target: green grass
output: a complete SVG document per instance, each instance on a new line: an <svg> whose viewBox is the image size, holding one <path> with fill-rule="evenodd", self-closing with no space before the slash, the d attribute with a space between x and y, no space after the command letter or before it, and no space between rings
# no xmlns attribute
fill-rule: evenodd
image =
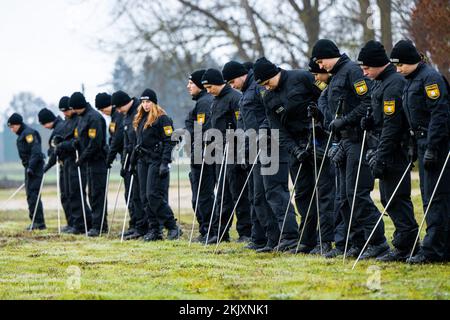
<svg viewBox="0 0 450 320"><path fill-rule="evenodd" d="M135 241L122 244L117 238L87 239L82 236L58 236L56 232L56 211L45 212L49 231L31 233L21 230L29 224L26 210L0 211L0 299L446 299L450 299L450 264L440 264L420 266L412 266L400 263L385 264L372 261L360 262L354 271L350 270L353 260L348 260L344 265L341 259L328 260L318 257L283 254L268 254L258 255L243 248L242 244L233 243L221 245L217 254L213 254L214 248L194 244L189 248L187 241L193 214L188 208L189 204L183 204L181 219L185 233L181 241L150 243ZM390 218L385 218L387 236L392 239L393 227ZM420 197L416 196L412 199L416 205L417 219L421 219ZM115 234L121 227L118 217L114 228ZM369 285L379 276L379 285ZM234 230L231 237L237 238Z"/></svg>

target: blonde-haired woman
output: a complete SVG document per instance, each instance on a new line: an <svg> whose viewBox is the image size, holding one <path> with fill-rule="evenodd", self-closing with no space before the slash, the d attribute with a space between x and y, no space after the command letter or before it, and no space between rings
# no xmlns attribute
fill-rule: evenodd
<svg viewBox="0 0 450 320"><path fill-rule="evenodd" d="M163 239L162 227L168 228L167 240L173 240L177 239L182 235L182 231L177 224L173 212L168 203L168 193L170 178L170 172L171 154L175 143L171 139L173 131L173 123L166 113L157 103L157 95L152 89L146 89L141 96L141 105L138 110L133 124L136 131L136 147L132 157L132 165L137 165L137 170L139 179L140 193L141 200L144 205L144 209L149 221L149 233L144 237L144 241L157 241Z"/></svg>

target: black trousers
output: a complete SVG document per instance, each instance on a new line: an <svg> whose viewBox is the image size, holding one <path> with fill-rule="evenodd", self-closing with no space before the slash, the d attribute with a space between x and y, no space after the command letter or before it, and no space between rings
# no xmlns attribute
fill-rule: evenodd
<svg viewBox="0 0 450 320"><path fill-rule="evenodd" d="M289 162L279 162L279 169L274 175L262 175L266 199L271 209L269 212L270 216L268 221L276 221L278 232L277 238L278 238L284 224L282 235L282 240L289 240L298 239L299 235L297 222L293 205L290 202L290 194L288 182L289 180ZM276 239L276 243L278 244L278 239Z"/></svg>
<svg viewBox="0 0 450 320"><path fill-rule="evenodd" d="M191 165L191 171L189 174L190 184L191 182L192 197L191 202L194 213L197 205L196 219L199 225L199 232L203 237L207 234L210 222L214 198L215 174L215 170L214 165L203 164L203 173L201 173L202 167L201 165ZM200 191L198 195L197 193L199 189L200 177L202 174L201 180ZM197 203L197 195L198 197L198 206Z"/></svg>
<svg viewBox="0 0 450 320"><path fill-rule="evenodd" d="M65 166L67 166L68 173L69 195L71 216L74 228L80 231L84 231L85 229L84 218L82 208L82 203L80 191L79 177L78 172L78 168L75 164L75 162L72 158L65 161ZM91 209L87 202L86 194L87 178L87 167L83 165L80 169L81 173L82 189L85 208L86 218L86 222L88 230L92 227L92 214Z"/></svg>
<svg viewBox="0 0 450 320"><path fill-rule="evenodd" d="M152 161L138 160L138 171L140 191L140 196L149 224L149 229L153 231L159 231L161 225L170 230L176 229L176 221L173 212L168 203L168 195L170 180L170 174L163 178L159 176L160 161Z"/></svg>
<svg viewBox="0 0 450 320"><path fill-rule="evenodd" d="M449 259L450 241L450 186L450 161L448 162L429 209L426 219L427 229L422 245L422 249L424 253L428 258L441 261ZM418 139L417 143L418 147L419 170L422 199L425 211L430 201L433 192L437 184L438 179L449 151L450 147L447 142L440 146L439 150L439 165L431 170L426 170L423 165L424 155L427 147L427 143L426 139Z"/></svg>
<svg viewBox="0 0 450 320"><path fill-rule="evenodd" d="M316 202L316 197L311 201L315 184L315 170L313 161L304 161L295 187L295 197L296 205L302 219L300 226L301 244L311 247L315 247L318 243L318 219ZM322 242L332 242L334 239L333 231L334 227L334 206L333 181L330 169L330 164L328 160L325 160L324 164L317 188L319 201L320 227ZM300 167L300 164L296 158L292 156L290 169L292 182L294 183ZM317 161L317 175L320 168L321 161ZM311 202L311 206L308 215L308 207Z"/></svg>
<svg viewBox="0 0 450 320"><path fill-rule="evenodd" d="M332 164L330 169L334 178L335 197L334 208L334 240L336 248L341 249L343 252L345 248L346 234L347 231L345 222L341 214L340 209L340 184L339 169Z"/></svg>
<svg viewBox="0 0 450 320"><path fill-rule="evenodd" d="M131 219L130 224L130 229L134 228L139 234L144 235L148 232L149 224L148 216L145 211L144 205L142 203L140 194L140 190L141 186L140 179L138 172L130 176L129 182L128 191L129 192L131 187L131 196L129 193L126 194L126 201L128 201L128 196L130 195L130 200L128 208L129 210ZM131 186L131 181L131 176L133 176L133 185ZM143 180L146 181L145 177Z"/></svg>
<svg viewBox="0 0 450 320"><path fill-rule="evenodd" d="M128 199L129 192L130 190L130 186L132 174L131 172L127 171L124 178L124 193L125 203ZM129 224L129 228L131 229L135 229L136 225L136 217L134 211L134 202L130 200L130 203L128 207L130 217Z"/></svg>
<svg viewBox="0 0 450 320"><path fill-rule="evenodd" d="M27 168L25 168L25 185L27 198L28 208L30 220L32 220L36 206L37 205L36 213L34 220L34 225L45 225L45 221L44 216L42 203L40 199L38 200L39 193L44 173L43 167L45 166L43 160L34 170L34 175L30 176L27 175Z"/></svg>
<svg viewBox="0 0 450 320"><path fill-rule="evenodd" d="M229 232L232 222L233 210L241 192L243 190L242 196L236 207L236 215L237 219L236 228L240 237L243 236L251 237L251 221L250 204L248 198L248 186L243 188L247 176L244 169L243 171L240 166L232 164L223 167L223 171L220 177L219 177L221 165L216 163L216 180L218 184L217 192L217 196L212 228L213 235L224 235L224 239L229 238ZM227 227L227 222L231 219L231 221ZM225 187L224 184L224 176L225 178Z"/></svg>
<svg viewBox="0 0 450 320"><path fill-rule="evenodd" d="M392 243L399 250L404 252L412 250L413 245L418 231L418 225L414 216L414 210L411 198L411 177L409 171L404 178L397 191L393 197L387 211L395 226L395 230ZM386 206L401 179L404 172L408 166L407 156L399 150L390 157L383 179L380 179L380 189L381 201L384 207Z"/></svg>
<svg viewBox="0 0 450 320"><path fill-rule="evenodd" d="M366 160L366 151L364 151L357 190L356 194L354 210L350 230L350 240L352 245L361 248L363 247L381 214L372 200L370 194L374 187L374 180L368 164ZM344 138L341 142L345 151L345 164L339 169L340 179L340 207L341 213L346 225L346 235L350 219L352 202L356 187L356 180L361 150L361 142L355 142ZM386 239L384 235L384 222L381 221L372 237L370 244L377 245L384 243Z"/></svg>
<svg viewBox="0 0 450 320"><path fill-rule="evenodd" d="M88 162L87 167L89 199L89 202L91 206L92 214L92 229L99 230L101 229L103 215L105 203L105 194L107 178L107 169L105 159L99 159L97 160L92 160ZM108 230L107 217L107 203L106 205L103 224L104 230Z"/></svg>
<svg viewBox="0 0 450 320"><path fill-rule="evenodd" d="M60 170L60 195L61 199L62 207L64 211L68 227L69 226L73 228L74 224L71 211L70 194L69 180L70 172L69 170L70 166L66 164L66 161L61 161Z"/></svg>
<svg viewBox="0 0 450 320"><path fill-rule="evenodd" d="M261 163L256 163L252 173L252 178L249 182L249 197L253 207L252 216L252 239L255 244L261 244L273 246L277 244L280 232L277 221L267 199L267 195L264 184L264 179L261 173Z"/></svg>

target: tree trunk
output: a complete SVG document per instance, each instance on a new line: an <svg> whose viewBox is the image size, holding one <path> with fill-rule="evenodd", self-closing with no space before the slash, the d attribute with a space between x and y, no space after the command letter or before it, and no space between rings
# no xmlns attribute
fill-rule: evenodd
<svg viewBox="0 0 450 320"><path fill-rule="evenodd" d="M380 10L381 37L381 41L385 48L388 53L390 53L392 49L392 0L376 0Z"/></svg>
<svg viewBox="0 0 450 320"><path fill-rule="evenodd" d="M363 40L364 44L371 40L375 38L375 34L373 26L371 19L373 19L371 11L369 10L370 6L370 0L359 0L360 10L360 22L363 28Z"/></svg>

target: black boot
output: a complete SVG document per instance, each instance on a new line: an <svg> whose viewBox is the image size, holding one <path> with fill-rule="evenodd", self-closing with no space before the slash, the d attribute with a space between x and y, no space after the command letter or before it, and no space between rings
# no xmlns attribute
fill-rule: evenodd
<svg viewBox="0 0 450 320"><path fill-rule="evenodd" d="M377 258L385 255L389 252L390 248L388 244L385 242L379 245L369 245L365 252L361 255L360 260L364 260L373 258Z"/></svg>
<svg viewBox="0 0 450 320"><path fill-rule="evenodd" d="M331 242L326 242L322 243L322 248L321 248L319 243L309 254L314 255L324 255L331 251L332 250L332 246Z"/></svg>
<svg viewBox="0 0 450 320"><path fill-rule="evenodd" d="M177 225L176 224L175 228L168 230L167 239L168 240L176 240L180 238L183 234L183 232L181 228Z"/></svg>

